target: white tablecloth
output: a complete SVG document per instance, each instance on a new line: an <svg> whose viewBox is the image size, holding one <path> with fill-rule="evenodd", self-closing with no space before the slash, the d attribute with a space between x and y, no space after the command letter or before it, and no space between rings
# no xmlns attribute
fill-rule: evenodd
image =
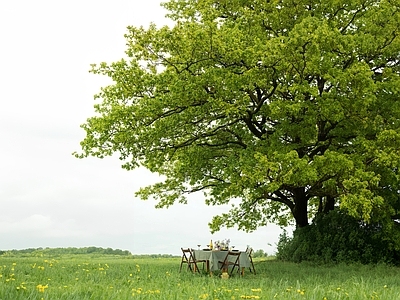
<svg viewBox="0 0 400 300"><path fill-rule="evenodd" d="M194 250L194 256L196 260L207 260L209 261L209 265L210 271L212 271L219 270L221 266L218 262L220 261L224 261L225 258L228 252L228 251L219 250L221 251L202 250ZM246 252L242 251L240 251L239 263L240 267L241 268L246 268L251 266L251 264L248 256Z"/></svg>

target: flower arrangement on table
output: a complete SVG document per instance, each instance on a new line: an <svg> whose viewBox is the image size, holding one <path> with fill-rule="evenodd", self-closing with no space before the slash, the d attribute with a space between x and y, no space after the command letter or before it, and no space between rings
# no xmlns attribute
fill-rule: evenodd
<svg viewBox="0 0 400 300"><path fill-rule="evenodd" d="M217 250L227 250L229 249L230 239L225 239L223 240L219 240L215 241L214 245L214 249Z"/></svg>

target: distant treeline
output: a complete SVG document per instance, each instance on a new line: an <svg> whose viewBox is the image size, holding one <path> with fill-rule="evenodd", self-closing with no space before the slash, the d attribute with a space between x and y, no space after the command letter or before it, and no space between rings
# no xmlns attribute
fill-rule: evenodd
<svg viewBox="0 0 400 300"><path fill-rule="evenodd" d="M15 254L33 254L55 255L78 254L94 254L113 255L117 255L130 256L132 255L130 251L126 250L107 248L96 247L90 246L92 247L74 248L76 247L60 248L31 248L19 250L0 250L0 255Z"/></svg>

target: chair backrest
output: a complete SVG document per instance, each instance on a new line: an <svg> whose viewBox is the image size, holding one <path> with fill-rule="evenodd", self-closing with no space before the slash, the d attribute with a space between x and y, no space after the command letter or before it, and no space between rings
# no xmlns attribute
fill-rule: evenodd
<svg viewBox="0 0 400 300"><path fill-rule="evenodd" d="M240 252L238 251L228 251L223 262L224 265L231 265L233 264L238 265L239 258L240 256Z"/></svg>
<svg viewBox="0 0 400 300"><path fill-rule="evenodd" d="M184 262L189 263L194 261L194 259L192 251L190 248L181 248L182 252L182 262Z"/></svg>
<svg viewBox="0 0 400 300"><path fill-rule="evenodd" d="M252 256L253 248L252 248L249 246L248 245L246 249L246 253L250 258Z"/></svg>
<svg viewBox="0 0 400 300"><path fill-rule="evenodd" d="M240 251L228 251L228 256L233 257L234 257L238 258L240 255L241 254Z"/></svg>

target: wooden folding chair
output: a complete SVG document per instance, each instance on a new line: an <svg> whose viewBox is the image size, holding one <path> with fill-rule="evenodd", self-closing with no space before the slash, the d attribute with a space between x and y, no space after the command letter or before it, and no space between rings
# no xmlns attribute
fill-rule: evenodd
<svg viewBox="0 0 400 300"><path fill-rule="evenodd" d="M199 270L197 263L202 262L203 264L203 269L204 267L204 263L206 263L206 260L196 260L193 254L193 253L192 249L188 248L181 248L182 252L182 256L180 266L180 272L181 272L183 264L187 264L187 268L191 270L193 272L195 272Z"/></svg>
<svg viewBox="0 0 400 300"><path fill-rule="evenodd" d="M232 275L234 269L235 269L236 266L239 272L240 270L240 266L239 262L240 252L238 251L228 251L223 261L219 261L219 265L220 263L221 265L220 269L224 272L224 271L228 272L229 271L229 267L232 267L230 274Z"/></svg>
<svg viewBox="0 0 400 300"><path fill-rule="evenodd" d="M246 253L250 261L251 265L249 269L250 269L250 272L254 272L252 273L256 274L256 271L253 263L252 256L253 249L252 248L248 246L246 250Z"/></svg>

